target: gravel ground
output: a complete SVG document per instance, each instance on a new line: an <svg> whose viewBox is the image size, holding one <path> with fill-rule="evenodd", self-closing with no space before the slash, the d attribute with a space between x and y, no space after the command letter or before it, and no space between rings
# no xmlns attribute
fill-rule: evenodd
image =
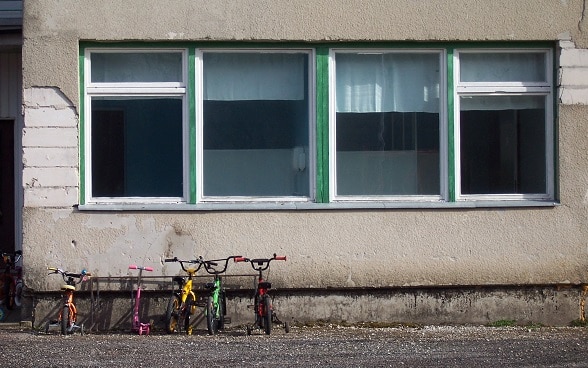
<svg viewBox="0 0 588 368"><path fill-rule="evenodd" d="M332 326L310 327L293 327L288 334L276 327L270 337L256 331L248 337L243 329L236 328L225 331L216 336L208 336L205 331L197 330L193 336L155 334L140 336L129 333L103 333L63 336L53 333L48 334L15 328L4 329L0 326L0 366L5 367L183 367L193 366L214 367L298 367L388 367L407 366L419 367L430 366L453 367L588 367L588 328L551 328L438 326L385 328L367 328Z"/></svg>

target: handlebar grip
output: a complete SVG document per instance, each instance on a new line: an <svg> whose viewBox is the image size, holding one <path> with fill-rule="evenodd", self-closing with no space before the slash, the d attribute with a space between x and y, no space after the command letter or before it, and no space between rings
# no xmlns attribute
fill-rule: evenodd
<svg viewBox="0 0 588 368"><path fill-rule="evenodd" d="M245 262L247 259L244 257L235 257L234 260L234 262Z"/></svg>
<svg viewBox="0 0 588 368"><path fill-rule="evenodd" d="M138 269L137 265L129 265L128 269L129 268L130 269L134 269L132 270Z"/></svg>
<svg viewBox="0 0 588 368"><path fill-rule="evenodd" d="M277 256L276 255L275 260L281 260L286 261L287 259L287 257L285 256Z"/></svg>
<svg viewBox="0 0 588 368"><path fill-rule="evenodd" d="M147 271L153 271L153 268L151 267L144 267L144 270Z"/></svg>
<svg viewBox="0 0 588 368"><path fill-rule="evenodd" d="M57 271L59 269L52 267L47 267L47 270L53 271Z"/></svg>
<svg viewBox="0 0 588 368"><path fill-rule="evenodd" d="M173 262L177 261L177 257L174 258L168 259L163 260L165 261L163 262Z"/></svg>

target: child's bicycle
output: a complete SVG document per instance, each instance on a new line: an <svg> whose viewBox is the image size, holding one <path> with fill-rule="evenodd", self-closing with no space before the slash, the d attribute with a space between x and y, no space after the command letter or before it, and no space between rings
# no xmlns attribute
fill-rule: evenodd
<svg viewBox="0 0 588 368"><path fill-rule="evenodd" d="M140 321L139 314L140 303L141 291L141 277L143 271L153 271L153 268L149 267L140 266L134 265L130 265L128 269L139 270L137 285L137 290L135 294L134 307L133 311L132 324L132 331L137 331L139 335L146 334L144 335L149 335L152 323L145 323Z"/></svg>
<svg viewBox="0 0 588 368"><path fill-rule="evenodd" d="M210 274L214 275L214 281L205 284L205 288L209 290L210 294L207 300L205 311L208 333L212 335L216 334L219 330L223 330L226 324L232 323L230 317L226 317L226 297L224 288L222 284L222 279L221 274L226 271L229 260L243 257L238 256L231 256L227 258L203 261L204 269Z"/></svg>
<svg viewBox="0 0 588 368"><path fill-rule="evenodd" d="M3 304L8 310L12 310L16 307L20 307L22 304L22 292L23 288L22 275L22 267L16 265L22 258L22 251L19 250L14 253L2 253L1 255L4 268L4 272L1 277L3 285L0 289L2 296L0 299L0 304ZM0 307L0 321L4 320L6 316L4 309Z"/></svg>
<svg viewBox="0 0 588 368"><path fill-rule="evenodd" d="M262 274L262 272L268 269L272 260L281 260L286 261L286 256L277 256L274 254L272 258L265 258L251 259L242 257L238 257L233 260L236 262L249 262L254 270L258 272L257 285L256 291L254 297L254 307L255 321L253 325L247 325L247 335L251 335L253 329L262 329L268 335L271 333L272 323L281 324L283 325L286 333L290 331L289 323L280 321L273 309L272 300L268 292L271 287L271 283L264 280Z"/></svg>
<svg viewBox="0 0 588 368"><path fill-rule="evenodd" d="M202 260L198 259L194 260L180 260L176 257L163 260L166 262L179 262L183 270L188 274L187 278L179 276L174 277L172 280L178 284L178 290L174 292L169 301L166 312L166 330L168 334L179 332L181 325L187 335L192 335L192 327L190 324L190 317L196 312L196 296L192 289L193 282L193 278L196 273L202 266ZM198 268L186 268L184 264L198 264Z"/></svg>
<svg viewBox="0 0 588 368"><path fill-rule="evenodd" d="M83 324L77 326L77 309L75 305L73 296L75 291L75 286L88 278L92 275L84 270L79 273L71 273L58 268L48 267L48 270L53 271L49 274L60 274L65 282L66 284L61 287L63 294L62 305L59 310L58 316L56 320L47 321L45 328L45 332L48 333L51 327L59 327L62 335L71 334L78 330L83 334L84 330ZM78 278L78 282L74 280Z"/></svg>

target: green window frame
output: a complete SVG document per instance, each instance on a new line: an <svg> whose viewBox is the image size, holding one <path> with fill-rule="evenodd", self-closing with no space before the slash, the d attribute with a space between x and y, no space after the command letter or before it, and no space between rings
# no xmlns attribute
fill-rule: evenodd
<svg viewBox="0 0 588 368"><path fill-rule="evenodd" d="M149 208L206 210L375 208L395 208L497 206L543 206L556 204L556 140L554 86L554 46L548 43L460 44L440 43L420 44L369 43L351 44L263 44L257 45L234 43L203 44L195 43L104 43L82 42L80 46L80 205L82 209ZM243 149L239 146L225 145L226 137L211 129L211 115L232 105L239 106L234 114L257 109L288 110L287 103L269 102L262 106L255 103L235 103L226 98L206 98L211 87L205 83L207 55L228 59L244 55L252 61L258 56L304 55L304 93L303 111L307 131L291 143L275 143L290 151L289 165L300 172L306 170L302 192L276 191L267 195L255 191L232 194L233 186L207 191L207 149ZM385 140L389 152L416 157L433 151L435 170L421 165L421 179L436 176L436 182L400 190L396 187L380 192L373 188L365 193L355 187L344 189L337 181L337 116L352 120L352 129L342 133L348 143L341 146L343 151L355 151L360 145L365 152L376 152L374 137L364 136L362 142L354 142L353 136L365 126L373 130L373 119L337 111L337 55L387 55L390 70L399 67L396 60L409 56L417 59L438 60L438 114L433 117L405 108L380 114L386 130L395 137ZM153 192L129 191L129 195L117 196L116 189L93 178L91 122L100 118L99 114L92 116L92 108L100 105L103 116L116 116L117 106L126 99L127 105L153 102L167 107L167 115L182 114L175 118L176 143L180 133L181 152L171 156L182 163L173 167L174 177L181 178L181 186L153 185ZM497 187L486 193L483 185L465 186L464 176L477 173L463 171L464 156L475 157L462 145L465 138L482 139L465 128L468 116L489 116L470 107L463 111L464 97L501 102L500 96L508 96L524 105L542 103L543 135L526 135L538 142L544 142L544 151L532 149L517 162L519 166L534 158L535 169L540 163L544 191L524 185L511 193ZM156 81L132 80L113 84L104 79L92 82L91 54L113 53L181 54L180 71L174 68L155 77ZM460 80L461 55L499 55L496 63L504 62L500 55L524 55L530 53L544 64L544 81L515 80L505 82ZM525 119L537 121L537 114L526 114L519 109L510 112L523 116L518 128L526 133ZM154 63L178 63L177 58L168 58L158 55ZM95 185L115 195L96 195ZM378 170L373 169L364 180L370 181ZM523 180L537 179L533 175L523 174ZM401 94L403 81L393 88ZM108 128L104 134L113 134L117 128ZM112 62L125 63L125 56ZM221 154L214 165L226 159ZM246 135L247 131L239 130L235 135ZM109 147L105 139L101 152ZM222 185L222 173L215 180ZM123 78L121 71L112 78ZM406 170L395 174L404 177ZM483 128L491 132L492 124ZM232 124L225 129L237 129ZM255 149L263 149L265 143Z"/></svg>

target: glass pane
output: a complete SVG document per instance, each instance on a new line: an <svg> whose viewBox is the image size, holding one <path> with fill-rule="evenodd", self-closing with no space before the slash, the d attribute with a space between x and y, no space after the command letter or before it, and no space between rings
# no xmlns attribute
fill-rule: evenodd
<svg viewBox="0 0 588 368"><path fill-rule="evenodd" d="M479 97L461 97L460 101L467 106L485 106L485 109L462 109L460 114L461 194L543 194L547 191L546 167L545 96L481 96ZM467 103L463 100L472 100Z"/></svg>
<svg viewBox="0 0 588 368"><path fill-rule="evenodd" d="M531 52L527 53L459 53L460 65L460 80L463 82L543 82L547 80L546 73L546 54L542 52Z"/></svg>
<svg viewBox="0 0 588 368"><path fill-rule="evenodd" d="M112 98L92 98L91 144L92 148L92 197L183 197L182 106L182 98Z"/></svg>
<svg viewBox="0 0 588 368"><path fill-rule="evenodd" d="M437 113L414 112L408 113L390 112L388 113L337 113L336 133L337 145L336 165L337 173L337 195L385 196L410 195L440 195L439 117Z"/></svg>
<svg viewBox="0 0 588 368"><path fill-rule="evenodd" d="M354 113L387 112L439 112L440 55L436 53L393 53L373 54L337 53L336 58L336 89L337 111Z"/></svg>
<svg viewBox="0 0 588 368"><path fill-rule="evenodd" d="M307 73L308 67L308 57L304 55L304 73L294 85L304 85L303 99L284 99L262 98L262 92L257 99L248 100L203 100L203 138L204 142L203 161L203 196L250 196L254 197L299 196L306 197L310 196L309 173L309 110ZM213 79L210 74L204 87L206 96L207 86L214 85L217 92L225 95L235 84L225 84ZM287 64L280 66L274 65L270 73L275 76L279 72L290 74ZM248 65L231 64L230 68L244 68L239 72L245 72ZM204 72L209 65L209 59L204 58ZM261 54L258 56L272 58L272 54ZM235 95L241 95L241 91L235 91ZM281 88L290 88L289 84Z"/></svg>
<svg viewBox="0 0 588 368"><path fill-rule="evenodd" d="M182 54L178 52L170 53L141 53L137 52L123 53L103 53L93 52L91 55L91 79L93 83L100 83L109 82L114 83L133 82L137 83L142 82L183 82L182 65Z"/></svg>

